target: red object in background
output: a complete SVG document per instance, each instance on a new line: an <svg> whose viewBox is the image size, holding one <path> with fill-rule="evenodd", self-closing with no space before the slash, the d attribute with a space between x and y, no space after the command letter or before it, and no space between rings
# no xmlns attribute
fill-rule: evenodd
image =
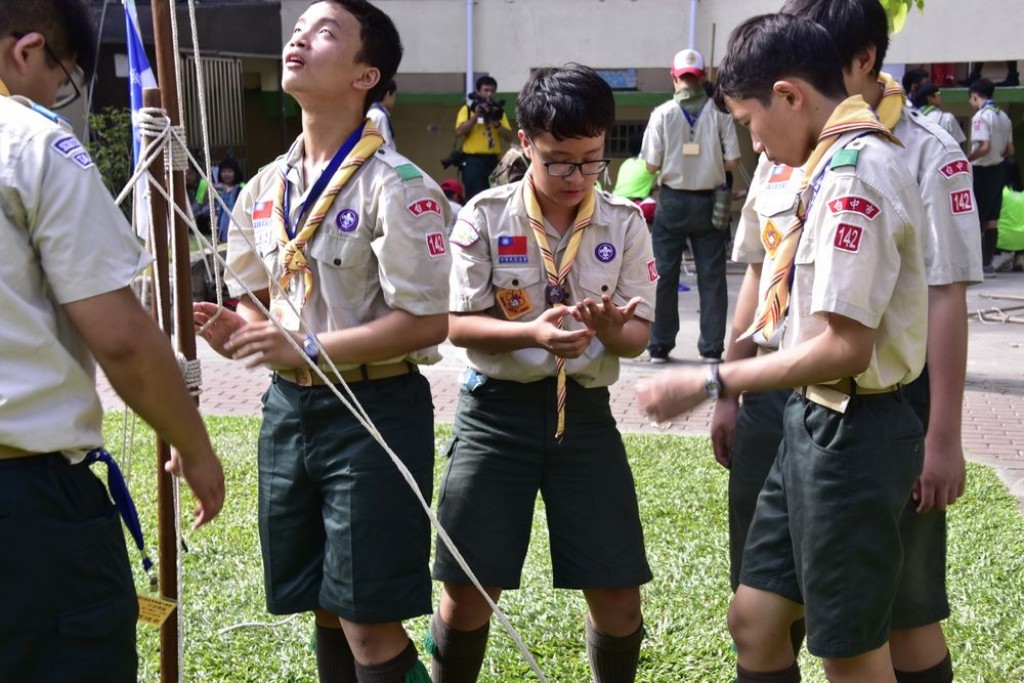
<svg viewBox="0 0 1024 683"><path fill-rule="evenodd" d="M646 221L649 224L653 222L656 209L656 200L651 197L649 197L642 200L636 201L640 207Z"/></svg>
<svg viewBox="0 0 1024 683"><path fill-rule="evenodd" d="M954 63L935 63L931 65L930 81L934 84L940 86L951 86L955 84Z"/></svg>

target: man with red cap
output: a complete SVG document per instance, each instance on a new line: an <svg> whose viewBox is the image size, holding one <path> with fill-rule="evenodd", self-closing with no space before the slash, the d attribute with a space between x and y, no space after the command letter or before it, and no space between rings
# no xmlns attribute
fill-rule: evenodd
<svg viewBox="0 0 1024 683"><path fill-rule="evenodd" d="M655 320L652 324L648 351L652 363L665 363L674 345L679 328L678 289L682 254L688 244L696 266L698 282L700 318L699 355L709 361L720 359L723 351L728 300L725 267L727 231L713 228L714 189L726 183L725 172L738 167L740 154L735 127L731 117L708 105L703 57L695 50L687 49L676 53L670 69L675 93L673 99L657 107L652 114L644 136L641 155L651 173L660 171L661 189L652 229L653 246L658 277Z"/></svg>

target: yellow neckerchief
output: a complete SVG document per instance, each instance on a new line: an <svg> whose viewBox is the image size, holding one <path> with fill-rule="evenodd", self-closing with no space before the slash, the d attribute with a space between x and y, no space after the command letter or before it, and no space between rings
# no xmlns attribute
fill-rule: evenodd
<svg viewBox="0 0 1024 683"><path fill-rule="evenodd" d="M0 78L0 96L10 96L11 94L4 81Z"/></svg>
<svg viewBox="0 0 1024 683"><path fill-rule="evenodd" d="M288 234L284 213L285 193L289 190L285 170L281 169L278 191L273 210L273 224L280 247L280 263L284 270L279 282L286 291L292 278L300 272L304 275L305 289L302 304L307 301L312 291L313 278L304 250L307 243L314 235L329 210L334 199L349 180L367 159L371 157L385 142L376 127L367 118L362 135L350 153L346 156L308 216L303 226L292 239Z"/></svg>
<svg viewBox="0 0 1024 683"><path fill-rule="evenodd" d="M537 199L533 176L536 165L532 165L528 171L522 185L523 197L527 215L536 241L540 249L548 279L548 292L564 292L566 278L571 269L582 239L583 231L591 222L596 204L595 191L592 187L580 204L571 230L569 242L560 263L556 265L554 255L549 246L544 227L543 213ZM555 438L560 441L565 430L565 406L567 393L566 384L565 359L556 355L557 381L557 424ZM558 326L562 327L563 319L559 318ZM558 298L564 299L564 294Z"/></svg>
<svg viewBox="0 0 1024 683"><path fill-rule="evenodd" d="M781 238L772 261L772 275L757 317L743 337L759 334L766 341L771 341L787 312L789 303L791 275L795 254L813 195L812 184L814 171L834 144L839 136L854 132L879 134L898 143L885 125L876 118L875 114L859 94L845 100L833 111L820 134L815 148L802 168L804 172L798 189L799 201L797 210L785 235Z"/></svg>
<svg viewBox="0 0 1024 683"><path fill-rule="evenodd" d="M906 104L905 92L900 84L889 74L880 72L877 82L883 87L882 98L876 109L879 120L887 127L891 133L899 121Z"/></svg>

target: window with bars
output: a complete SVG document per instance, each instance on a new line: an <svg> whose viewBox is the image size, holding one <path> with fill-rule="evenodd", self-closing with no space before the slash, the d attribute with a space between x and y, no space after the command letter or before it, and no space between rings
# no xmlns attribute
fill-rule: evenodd
<svg viewBox="0 0 1024 683"><path fill-rule="evenodd" d="M616 122L612 129L607 132L606 137L606 155L611 158L627 158L632 156L629 146L630 137L635 134L642 134L648 123L645 119L644 121L628 121Z"/></svg>

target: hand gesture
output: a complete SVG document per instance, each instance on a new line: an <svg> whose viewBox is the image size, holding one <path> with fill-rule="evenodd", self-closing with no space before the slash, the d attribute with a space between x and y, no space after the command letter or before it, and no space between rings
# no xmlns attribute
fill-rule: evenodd
<svg viewBox="0 0 1024 683"><path fill-rule="evenodd" d="M965 460L960 442L937 436L931 439L926 438L924 463L921 475L914 485L912 495L917 504L916 512L922 514L934 510L945 510L947 506L951 505L964 493L966 480Z"/></svg>
<svg viewBox="0 0 1024 683"><path fill-rule="evenodd" d="M231 353L232 359L245 360L246 367L254 368L264 364L279 369L305 367L305 356L288 341L289 336L296 342L300 349L304 338L300 333L280 330L272 320L247 324L233 333L224 346L225 350Z"/></svg>
<svg viewBox="0 0 1024 683"><path fill-rule="evenodd" d="M559 327L559 321L567 315L572 315L572 308L565 306L556 306L547 310L539 317L531 323L533 327L533 338L538 346L545 349L556 356L569 359L578 357L586 350L595 334L593 330L587 328L570 331Z"/></svg>
<svg viewBox="0 0 1024 683"><path fill-rule="evenodd" d="M733 397L720 397L716 402L713 412L710 429L711 440L715 459L722 466L728 470L731 466L731 460L734 444L734 437L739 404L738 399Z"/></svg>
<svg viewBox="0 0 1024 683"><path fill-rule="evenodd" d="M702 403L707 398L704 389L705 374L701 368L694 367L663 373L657 377L639 383L636 392L636 403L645 415L656 422L665 422L676 416L690 411Z"/></svg>
<svg viewBox="0 0 1024 683"><path fill-rule="evenodd" d="M197 499L197 503L194 512L193 529L197 529L212 520L222 510L225 494L225 486L223 470L219 459L211 452L186 458L176 449L172 449L170 459L165 465L165 470L174 475L183 477Z"/></svg>
<svg viewBox="0 0 1024 683"><path fill-rule="evenodd" d="M599 303L588 297L575 305L572 309L572 314L574 318L596 333L599 338L616 333L631 319L637 306L643 301L642 297L634 297L624 306L618 306L613 303L610 296L605 293Z"/></svg>
<svg viewBox="0 0 1024 683"><path fill-rule="evenodd" d="M233 354L224 347L230 336L247 324L246 320L235 312L225 308L221 308L218 316L218 305L208 302L195 302L193 306L193 314L195 333L205 339L212 348L224 357L231 358ZM214 321L204 331L203 327L212 320Z"/></svg>

